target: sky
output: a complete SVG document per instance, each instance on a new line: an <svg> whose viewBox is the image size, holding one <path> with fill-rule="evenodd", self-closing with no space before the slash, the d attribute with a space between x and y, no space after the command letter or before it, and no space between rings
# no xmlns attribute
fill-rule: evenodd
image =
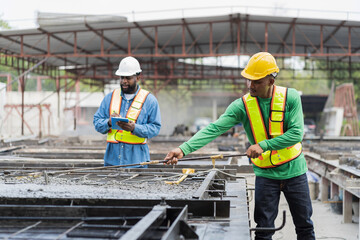
<svg viewBox="0 0 360 240"><path fill-rule="evenodd" d="M107 15L127 16L128 21L137 21L153 19L160 19L188 17L235 13L264 14L269 15L297 17L316 17L330 19L357 20L360 21L360 0L344 0L340 1L330 0L326 1L322 0L282 0L254 1L232 0L182 0L178 1L170 0L84 0L63 0L59 1L49 0L0 0L0 18L10 24L13 29L33 28L37 27L36 20L37 12L61 13Z"/></svg>

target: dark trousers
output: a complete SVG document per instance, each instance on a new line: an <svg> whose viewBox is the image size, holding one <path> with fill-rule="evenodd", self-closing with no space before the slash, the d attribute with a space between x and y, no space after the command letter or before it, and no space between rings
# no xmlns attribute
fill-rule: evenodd
<svg viewBox="0 0 360 240"><path fill-rule="evenodd" d="M288 203L297 235L297 240L311 240L315 239L315 235L313 225L311 218L312 212L312 206L309 191L308 183L306 173L297 177L284 180L277 180L261 177L256 177L255 186L255 206L254 219L257 224L257 227L269 227L274 228L274 222L277 216L281 190L283 192ZM271 239L274 232L255 231L255 240Z"/></svg>

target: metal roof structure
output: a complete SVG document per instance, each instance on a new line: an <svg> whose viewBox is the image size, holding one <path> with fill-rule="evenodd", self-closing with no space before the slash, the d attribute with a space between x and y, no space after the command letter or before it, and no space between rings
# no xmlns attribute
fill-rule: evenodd
<svg viewBox="0 0 360 240"><path fill-rule="evenodd" d="M332 62L346 62L346 68L341 70L349 71L349 78L355 79L350 72L356 67L351 64L360 61L360 42L356 41L360 34L360 21L332 20L266 16L244 14L238 13L218 16L179 18L145 21L129 21L122 16L58 14L38 13L38 28L33 29L0 31L0 64L17 69L19 76L19 89L22 93L21 115L22 119L22 134L24 134L24 120L25 108L24 95L26 78L29 72L41 75L45 75L56 80L56 91L59 95L62 88L66 92L74 90L80 92L80 80L101 87L107 83L112 83L119 78L114 75L120 61L124 57L131 55L139 59L143 72L142 86L155 94L165 89L173 89L178 96L190 90L204 96L200 91L205 92L211 97L221 97L224 91L229 96L241 96L246 88L245 82L241 75L240 56L252 55L260 51L270 52L276 57L280 70L290 69L283 60L295 56L302 57L307 60L323 60L327 62L321 71L329 71L331 74L334 69ZM208 65L190 64L186 59L196 60L208 57L219 58L225 56L235 56L238 60L238 65L231 67ZM310 67L301 71L312 71L311 77L316 78L314 67ZM79 107L75 105L75 118L79 118ZM11 86L13 81L8 77L7 87Z"/></svg>
<svg viewBox="0 0 360 240"><path fill-rule="evenodd" d="M39 28L33 29L0 31L0 42L1 64L18 68L23 71L33 67L32 72L58 77L57 69L64 69L74 74L73 78L81 79L86 78L107 81L115 78L114 73L121 59L126 56L131 55L139 59L142 65L145 78L171 81L173 79L240 79L240 69L186 64L178 59L211 57L251 55L260 51L268 51L278 58L297 56L332 61L360 62L360 42L355 40L360 37L360 21L348 21L279 17L260 16L236 13L230 15L133 22L129 22L125 17L113 16L82 16L67 14L52 14L40 13L38 18ZM20 64L18 59L26 59L30 64Z"/></svg>

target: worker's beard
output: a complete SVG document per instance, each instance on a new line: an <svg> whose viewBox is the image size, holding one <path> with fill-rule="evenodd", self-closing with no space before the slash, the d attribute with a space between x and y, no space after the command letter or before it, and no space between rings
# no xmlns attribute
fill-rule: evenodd
<svg viewBox="0 0 360 240"><path fill-rule="evenodd" d="M121 84L121 91L126 94L132 94L136 92L137 88L137 84L135 81L133 85L127 84Z"/></svg>

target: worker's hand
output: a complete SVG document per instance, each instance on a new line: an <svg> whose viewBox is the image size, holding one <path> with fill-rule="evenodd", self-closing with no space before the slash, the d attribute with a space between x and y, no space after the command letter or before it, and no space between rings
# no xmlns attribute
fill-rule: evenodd
<svg viewBox="0 0 360 240"><path fill-rule="evenodd" d="M135 122L134 122L131 120L130 119L128 123L120 121L119 120L116 124L123 129L123 130L132 132L135 128Z"/></svg>
<svg viewBox="0 0 360 240"><path fill-rule="evenodd" d="M262 148L261 148L259 144L253 144L255 145L251 145L247 150L246 153L248 157L253 158L257 158L264 152Z"/></svg>
<svg viewBox="0 0 360 240"><path fill-rule="evenodd" d="M122 116L118 114L114 111L110 116L109 120L108 121L108 126L111 127L112 125L111 121L111 117L120 117Z"/></svg>
<svg viewBox="0 0 360 240"><path fill-rule="evenodd" d="M177 164L179 158L180 160L184 155L181 149L180 148L176 148L172 150L168 153L164 159L165 160L169 161L163 164L165 164L169 165L170 164Z"/></svg>

